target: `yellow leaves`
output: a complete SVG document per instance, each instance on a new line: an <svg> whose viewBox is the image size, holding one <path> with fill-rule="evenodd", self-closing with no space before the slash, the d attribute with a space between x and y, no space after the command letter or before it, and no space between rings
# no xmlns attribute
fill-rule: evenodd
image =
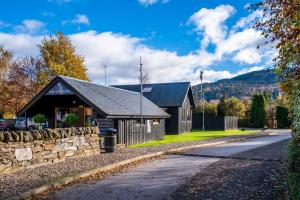
<svg viewBox="0 0 300 200"><path fill-rule="evenodd" d="M75 78L84 80L88 80L87 71L86 67L84 65L84 60L82 56L76 54L75 49L68 37L67 37L62 33L58 32L55 36L50 36L50 38L45 38L39 47L40 49L41 55L45 63L46 68L48 68L48 81L50 81L54 76L59 75L67 76Z"/></svg>

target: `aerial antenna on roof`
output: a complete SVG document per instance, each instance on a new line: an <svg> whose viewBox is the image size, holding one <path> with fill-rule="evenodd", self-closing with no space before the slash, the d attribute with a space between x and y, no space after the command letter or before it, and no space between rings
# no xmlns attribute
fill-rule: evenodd
<svg viewBox="0 0 300 200"><path fill-rule="evenodd" d="M104 70L105 74L105 87L107 84L107 75L106 70L107 72L107 66L105 65L103 65Z"/></svg>

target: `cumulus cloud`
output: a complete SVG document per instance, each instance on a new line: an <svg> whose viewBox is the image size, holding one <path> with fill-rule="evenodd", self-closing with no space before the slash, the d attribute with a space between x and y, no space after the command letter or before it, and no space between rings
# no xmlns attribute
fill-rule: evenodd
<svg viewBox="0 0 300 200"><path fill-rule="evenodd" d="M108 84L137 83L139 71L139 58L141 55L144 68L148 73L152 82L190 81L194 84L199 83L199 74L200 70L204 70L204 81L209 82L225 78L230 78L240 74L255 70L263 69L260 63L265 56L272 55L269 51L264 52L258 51L255 47L261 40L260 33L246 26L249 21L245 19L236 23L239 28L227 27L226 20L236 12L232 6L226 5L222 5L212 9L201 9L188 19L188 23L196 28L193 30L203 37L199 49L184 55L180 55L175 51L153 48L145 45L145 39L123 34L122 33L89 31L68 35L73 43L76 47L77 53L84 56L89 76L93 82L104 83L104 72L103 65L107 65ZM4 45L13 51L16 56L38 55L38 49L36 45L43 39L43 35L33 34L29 31L25 32L12 34L4 33L0 33L0 45ZM215 71L212 66L223 61L223 59L246 65L244 69L234 72L227 70ZM85 24L89 23L88 19L78 17L78 22ZM215 45L214 52L208 50L208 45ZM34 28L27 23L22 23L29 30Z"/></svg>
<svg viewBox="0 0 300 200"><path fill-rule="evenodd" d="M43 29L45 27L45 23L41 21L33 19L28 19L21 22L23 23L14 27L16 28L14 28L16 32L27 33L34 34L32 33L37 33Z"/></svg>
<svg viewBox="0 0 300 200"><path fill-rule="evenodd" d="M235 10L232 6L228 5L221 5L213 9L209 9L203 8L198 11L191 16L188 21L188 24L192 24L196 26L195 31L196 31L203 36L202 44L202 48L206 48L209 43L217 44L221 42L225 39L226 34L225 33L227 28L224 24L224 23L235 11Z"/></svg>
<svg viewBox="0 0 300 200"><path fill-rule="evenodd" d="M237 61L242 63L249 64L259 63L261 61L261 57L258 53L258 52L256 48L247 48L238 52L233 58L233 60Z"/></svg>
<svg viewBox="0 0 300 200"><path fill-rule="evenodd" d="M72 20L72 23L77 24L82 24L89 25L89 19L86 15L80 14L78 14L74 17L76 18Z"/></svg>
<svg viewBox="0 0 300 200"><path fill-rule="evenodd" d="M195 27L194 31L198 33L202 37L201 44L201 49L206 49L210 44L214 46L215 50L214 54L216 60L222 60L224 57L229 58L234 62L249 64L256 64L260 62L265 53L265 49L261 50L260 51L256 49L257 45L261 44L263 39L260 32L253 29L252 26L254 21L258 18L262 16L262 11L255 11L247 16L242 18L238 20L234 26L230 29L226 24L226 22L236 11L232 6L228 5L220 5L213 9L209 9L203 8L196 12L189 18L188 23L194 25Z"/></svg>
<svg viewBox="0 0 300 200"><path fill-rule="evenodd" d="M138 0L140 4L146 7L150 6L157 3L167 3L170 1L168 0Z"/></svg>

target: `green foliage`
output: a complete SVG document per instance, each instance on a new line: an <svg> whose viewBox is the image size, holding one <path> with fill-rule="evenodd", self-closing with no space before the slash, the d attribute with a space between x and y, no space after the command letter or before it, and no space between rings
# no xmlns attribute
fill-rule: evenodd
<svg viewBox="0 0 300 200"><path fill-rule="evenodd" d="M251 122L252 126L258 128L262 128L265 126L266 122L267 107L266 100L263 94L255 94L253 97L252 101L251 110Z"/></svg>
<svg viewBox="0 0 300 200"><path fill-rule="evenodd" d="M213 102L205 102L204 109L205 116L217 116L217 103ZM193 114L198 115L202 115L202 108L200 104L195 110Z"/></svg>
<svg viewBox="0 0 300 200"><path fill-rule="evenodd" d="M288 108L281 106L277 106L276 109L276 113L277 127L280 128L289 128L290 124L289 117L288 119L289 115L289 111Z"/></svg>
<svg viewBox="0 0 300 200"><path fill-rule="evenodd" d="M242 101L235 97L228 98L225 96L223 96L223 97L220 101L217 108L217 115L220 116L235 116L240 118L245 117L246 107L245 102Z"/></svg>
<svg viewBox="0 0 300 200"><path fill-rule="evenodd" d="M227 98L225 94L220 100L220 101L217 107L217 116L224 116L226 115L227 105Z"/></svg>
<svg viewBox="0 0 300 200"><path fill-rule="evenodd" d="M289 169L287 178L287 182L290 194L290 199L295 200L299 200L300 198L300 146L298 142L294 139L292 139L288 147L288 161Z"/></svg>
<svg viewBox="0 0 300 200"><path fill-rule="evenodd" d="M33 119L34 122L39 124L46 123L47 119L45 115L41 114L38 114L34 116Z"/></svg>
<svg viewBox="0 0 300 200"><path fill-rule="evenodd" d="M245 117L246 107L242 101L235 97L232 97L227 100L226 111L226 115L229 116L235 116L240 118L241 117Z"/></svg>
<svg viewBox="0 0 300 200"><path fill-rule="evenodd" d="M79 122L79 116L73 113L69 114L67 114L64 119L63 122L65 124L69 126L73 126Z"/></svg>

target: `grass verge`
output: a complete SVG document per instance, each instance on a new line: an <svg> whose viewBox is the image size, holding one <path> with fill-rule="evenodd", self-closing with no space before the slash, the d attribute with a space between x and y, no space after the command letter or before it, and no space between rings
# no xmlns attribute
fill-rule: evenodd
<svg viewBox="0 0 300 200"><path fill-rule="evenodd" d="M140 144L129 146L132 147L145 147L158 146L164 144L177 143L181 142L200 141L212 139L217 138L226 137L236 135L240 135L247 134L255 132L257 132L257 130L237 130L217 131L208 131L194 130L191 132L178 135L166 135L163 140L152 141Z"/></svg>

